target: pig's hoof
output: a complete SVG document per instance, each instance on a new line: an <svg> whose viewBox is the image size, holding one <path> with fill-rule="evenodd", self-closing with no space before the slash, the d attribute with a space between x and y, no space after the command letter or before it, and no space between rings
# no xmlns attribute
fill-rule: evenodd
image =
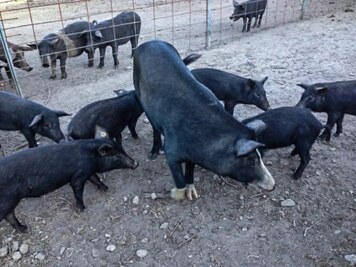
<svg viewBox="0 0 356 267"><path fill-rule="evenodd" d="M199 195L198 195L195 187L194 184L189 184L187 188L186 189L186 193L187 197L189 200L193 200L193 198L197 198L195 199L199 198Z"/></svg>
<svg viewBox="0 0 356 267"><path fill-rule="evenodd" d="M89 68L93 67L93 63L89 64L88 65Z"/></svg>
<svg viewBox="0 0 356 267"><path fill-rule="evenodd" d="M114 65L114 69L118 69L118 65Z"/></svg>
<svg viewBox="0 0 356 267"><path fill-rule="evenodd" d="M67 74L66 73L61 75L61 79L66 79L67 78Z"/></svg>
<svg viewBox="0 0 356 267"><path fill-rule="evenodd" d="M77 201L76 206L80 211L84 211L85 207L83 203L78 202Z"/></svg>
<svg viewBox="0 0 356 267"><path fill-rule="evenodd" d="M340 136L341 133L337 133L337 131L334 135L334 137L336 137Z"/></svg>
<svg viewBox="0 0 356 267"><path fill-rule="evenodd" d="M171 191L170 195L172 199L178 200L182 200L185 199L185 194L186 188L179 189L177 188L173 188Z"/></svg>
<svg viewBox="0 0 356 267"><path fill-rule="evenodd" d="M294 173L292 177L294 180L298 180L301 176L302 175L298 173Z"/></svg>
<svg viewBox="0 0 356 267"><path fill-rule="evenodd" d="M158 157L159 153L153 152L155 153L152 153L149 155L149 159L152 160L154 160Z"/></svg>
<svg viewBox="0 0 356 267"><path fill-rule="evenodd" d="M51 75L50 78L51 79L53 80L56 79L56 75Z"/></svg>
<svg viewBox="0 0 356 267"><path fill-rule="evenodd" d="M102 69L104 66L105 65L100 65L99 64L98 69Z"/></svg>
<svg viewBox="0 0 356 267"><path fill-rule="evenodd" d="M17 229L17 230L22 233L26 233L28 231L28 227L25 225L21 225L15 228Z"/></svg>

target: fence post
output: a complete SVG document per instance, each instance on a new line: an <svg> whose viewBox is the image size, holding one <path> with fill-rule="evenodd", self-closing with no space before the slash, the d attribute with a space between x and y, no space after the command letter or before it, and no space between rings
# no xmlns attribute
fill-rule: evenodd
<svg viewBox="0 0 356 267"><path fill-rule="evenodd" d="M211 43L211 35L212 17L212 13L211 15L212 9L212 0L206 0L206 35L205 46L207 50L210 47Z"/></svg>
<svg viewBox="0 0 356 267"><path fill-rule="evenodd" d="M7 64L10 70L12 77L13 82L15 86L16 92L19 96L23 97L22 91L20 87L15 69L13 64L11 54L8 45L6 41L5 35L3 29L2 23L0 23L0 41L3 47L3 48L7 62Z"/></svg>
<svg viewBox="0 0 356 267"><path fill-rule="evenodd" d="M309 3L309 0L302 0L302 5L301 10L300 19L303 20L306 9Z"/></svg>

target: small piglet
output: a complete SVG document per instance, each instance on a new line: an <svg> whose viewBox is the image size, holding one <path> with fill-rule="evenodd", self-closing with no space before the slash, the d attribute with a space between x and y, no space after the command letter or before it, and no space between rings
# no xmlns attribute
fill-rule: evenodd
<svg viewBox="0 0 356 267"><path fill-rule="evenodd" d="M282 108L271 109L254 117L241 121L248 126L252 126L257 120L264 122L267 126L266 130L261 133L258 137L258 141L266 145L261 149L273 149L295 145L295 147L291 154L293 156L298 154L301 160L301 163L293 175L293 179L299 179L310 160L310 149L318 136L323 126L314 116L309 110L303 108L293 107L280 107Z"/></svg>
<svg viewBox="0 0 356 267"><path fill-rule="evenodd" d="M270 108L269 102L268 102L264 88L264 84L269 77L265 77L262 81L257 81L252 79L241 77L237 75L216 69L208 68L200 68L191 70L194 77L212 91L218 99L224 102L225 108L226 111L233 115L234 108L236 104L251 104L255 105L261 109L266 110Z"/></svg>
<svg viewBox="0 0 356 267"><path fill-rule="evenodd" d="M356 115L356 80L352 80L350 81L343 81L327 83L318 83L309 85L303 84L297 84L304 89L304 91L297 106L310 109L315 112L326 112L328 116L326 125L324 130L320 137L321 139L325 139L326 141L330 141L331 135L331 131L336 122L337 128L334 136L339 136L342 131L342 124L345 113L346 114Z"/></svg>
<svg viewBox="0 0 356 267"><path fill-rule="evenodd" d="M21 151L1 159L0 160L0 221L5 218L17 231L24 232L27 230L27 226L21 224L17 219L15 215L14 210L20 201L25 198L39 197L57 189L65 184L70 183L76 199L76 206L81 210L85 209L83 201L83 193L85 182L90 180L102 190L106 187L97 177L94 173L101 173L115 169L126 168L134 169L139 165L133 159L126 154L121 145L108 138L108 133L103 129L97 126L96 139L86 140L79 140L44 146L28 150Z"/></svg>
<svg viewBox="0 0 356 267"><path fill-rule="evenodd" d="M35 138L36 133L49 138L56 142L58 142L64 138L62 131L61 131L58 118L62 116L66 116L70 115L63 111L55 111L39 104L12 94L4 92L0 92L0 130L9 131L20 131L25 137L29 144L29 148L38 146L37 145Z"/></svg>
<svg viewBox="0 0 356 267"><path fill-rule="evenodd" d="M121 143L122 138L121 133L127 125L134 139L138 138L135 128L138 119L143 112L142 107L134 91L117 90L119 91L115 91L118 95L117 97L94 102L82 108L72 119L68 127L68 136L74 139L86 139L93 138L95 133L95 125L99 125L107 130L110 136L114 138Z"/></svg>

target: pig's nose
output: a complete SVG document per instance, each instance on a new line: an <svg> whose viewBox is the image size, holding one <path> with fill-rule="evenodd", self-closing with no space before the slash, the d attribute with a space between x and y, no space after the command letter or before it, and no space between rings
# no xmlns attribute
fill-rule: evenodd
<svg viewBox="0 0 356 267"><path fill-rule="evenodd" d="M135 161L134 164L133 169L136 169L139 165L139 163Z"/></svg>

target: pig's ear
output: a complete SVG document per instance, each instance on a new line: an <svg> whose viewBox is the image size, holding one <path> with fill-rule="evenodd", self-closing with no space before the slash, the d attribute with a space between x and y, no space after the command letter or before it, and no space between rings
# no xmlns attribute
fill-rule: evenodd
<svg viewBox="0 0 356 267"><path fill-rule="evenodd" d="M43 118L43 114L39 114L35 116L32 121L29 125L29 127L31 127L35 125L40 122Z"/></svg>
<svg viewBox="0 0 356 267"><path fill-rule="evenodd" d="M71 116L71 114L69 114L63 111L53 111L56 113L57 117L67 116Z"/></svg>
<svg viewBox="0 0 356 267"><path fill-rule="evenodd" d="M253 89L255 87L256 83L253 79L248 78L247 80L247 84L249 89Z"/></svg>
<svg viewBox="0 0 356 267"><path fill-rule="evenodd" d="M308 88L308 85L304 84L297 84L297 86L298 86L304 89L304 90Z"/></svg>
<svg viewBox="0 0 356 267"><path fill-rule="evenodd" d="M102 156L106 156L113 155L115 150L114 149L111 145L107 144L105 144L101 145L98 149L98 153Z"/></svg>
<svg viewBox="0 0 356 267"><path fill-rule="evenodd" d="M233 0L233 5L234 7L238 7L239 5L239 3L235 0Z"/></svg>
<svg viewBox="0 0 356 267"><path fill-rule="evenodd" d="M316 93L319 95L324 95L328 92L328 88L325 86L322 86L315 88Z"/></svg>
<svg viewBox="0 0 356 267"><path fill-rule="evenodd" d="M96 125L95 128L95 139L108 139L110 138L108 132L103 127Z"/></svg>
<svg viewBox="0 0 356 267"><path fill-rule="evenodd" d="M268 80L268 76L267 76L260 82L263 84Z"/></svg>
<svg viewBox="0 0 356 267"><path fill-rule="evenodd" d="M240 9L244 10L245 8L245 4L240 4Z"/></svg>
<svg viewBox="0 0 356 267"><path fill-rule="evenodd" d="M100 31L99 30L95 30L94 32L94 36L96 36L98 38L103 39L103 37Z"/></svg>
<svg viewBox="0 0 356 267"><path fill-rule="evenodd" d="M258 142L251 140L243 139L241 139L237 141L235 146L236 150L236 153L237 157L245 156L246 155L252 152L258 148L259 147L263 147L264 145Z"/></svg>
<svg viewBox="0 0 356 267"><path fill-rule="evenodd" d="M255 132L256 136L257 136L263 132L267 127L267 125L261 120L254 120L246 124L247 127Z"/></svg>
<svg viewBox="0 0 356 267"><path fill-rule="evenodd" d="M37 42L33 42L31 43L27 43L27 47L28 45L31 49L36 50L38 49L38 43Z"/></svg>

